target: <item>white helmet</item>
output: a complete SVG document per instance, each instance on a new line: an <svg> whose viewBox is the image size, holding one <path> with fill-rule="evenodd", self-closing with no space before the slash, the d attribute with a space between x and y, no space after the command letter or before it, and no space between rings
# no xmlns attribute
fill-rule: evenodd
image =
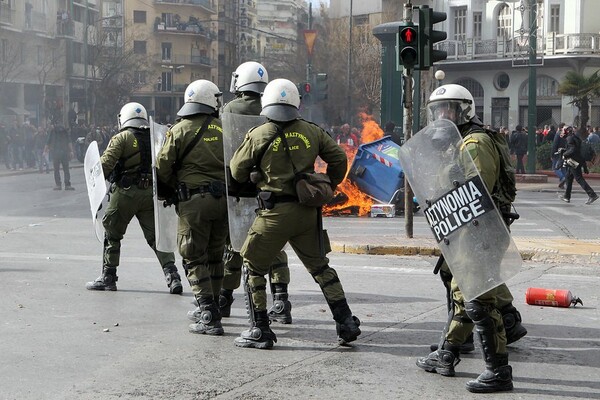
<svg viewBox="0 0 600 400"><path fill-rule="evenodd" d="M447 84L436 89L431 95L427 104L428 124L440 118L451 120L458 126L465 124L469 122L476 117L474 100L470 92L463 86L455 84Z"/></svg>
<svg viewBox="0 0 600 400"><path fill-rule="evenodd" d="M294 83L286 79L275 79L268 84L265 89L261 99L262 111L260 115L266 116L268 118L275 121L290 121L300 117L299 111L300 101L300 97L298 89Z"/></svg>
<svg viewBox="0 0 600 400"><path fill-rule="evenodd" d="M119 130L129 127L138 128L149 127L148 117L147 112L144 106L139 103L135 102L131 102L126 104L122 107L118 116L118 124Z"/></svg>
<svg viewBox="0 0 600 400"><path fill-rule="evenodd" d="M201 79L193 82L186 87L184 98L185 102L177 114L178 116L183 117L201 113L206 114L212 114L217 111L218 111L221 105L220 100L222 93L216 85L210 81Z"/></svg>
<svg viewBox="0 0 600 400"><path fill-rule="evenodd" d="M232 75L230 90L231 93L245 92L247 91L259 94L263 92L269 80L267 71L263 65L257 62L251 61L240 64Z"/></svg>

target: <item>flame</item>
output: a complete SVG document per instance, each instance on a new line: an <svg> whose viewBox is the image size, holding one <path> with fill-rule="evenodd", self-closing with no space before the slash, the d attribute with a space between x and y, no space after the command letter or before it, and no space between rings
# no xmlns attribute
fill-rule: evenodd
<svg viewBox="0 0 600 400"><path fill-rule="evenodd" d="M373 118L373 117L363 112L358 114L362 125L361 138L361 143L369 143L380 139L384 136L383 131L377 122Z"/></svg>
<svg viewBox="0 0 600 400"><path fill-rule="evenodd" d="M374 200L364 193L346 177L337 187L337 191L343 193L343 197L348 199L344 202L323 207L323 215L335 215L358 214L358 216L368 215ZM360 135L360 143L368 143L383 138L383 131L377 122L368 114L361 112L359 117L362 128ZM343 144L339 146L346 152L348 163L348 172L356 155L358 148ZM326 167L325 163L318 158L315 171L325 172Z"/></svg>

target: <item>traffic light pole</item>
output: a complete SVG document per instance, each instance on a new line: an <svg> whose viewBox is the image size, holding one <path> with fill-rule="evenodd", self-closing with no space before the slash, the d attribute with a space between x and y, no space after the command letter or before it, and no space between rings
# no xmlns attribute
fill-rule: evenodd
<svg viewBox="0 0 600 400"><path fill-rule="evenodd" d="M404 128L404 141L410 140L412 135L413 113L413 83L412 68L405 67L403 73L403 78L404 112L403 116ZM405 175L404 180L404 204L405 230L407 238L413 238L413 192ZM404 18L405 22L412 22L412 3L408 0L404 9Z"/></svg>

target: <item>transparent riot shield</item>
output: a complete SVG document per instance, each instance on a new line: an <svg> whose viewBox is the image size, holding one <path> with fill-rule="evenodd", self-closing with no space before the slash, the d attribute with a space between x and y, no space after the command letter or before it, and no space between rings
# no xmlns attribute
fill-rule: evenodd
<svg viewBox="0 0 600 400"><path fill-rule="evenodd" d="M96 236L99 241L103 243L104 230L98 215L100 207L106 195L107 189L106 182L104 176L97 142L93 141L86 150L84 161L84 171L93 225Z"/></svg>
<svg viewBox="0 0 600 400"><path fill-rule="evenodd" d="M248 231L256 216L255 211L257 207L257 200L254 198L240 198L229 196L229 192L227 197L228 207L229 233L231 245L235 251L239 252L246 238ZM223 113L221 116L222 120L224 151L225 167L228 168L231 159L234 153L241 144L246 134L252 127L260 125L267 121L263 116L244 115L232 113ZM226 170L226 178L229 175Z"/></svg>
<svg viewBox="0 0 600 400"><path fill-rule="evenodd" d="M443 255L457 282L466 300L471 300L508 280L518 272L522 264L520 254L469 153L463 149L463 141L455 125L449 120L438 120L424 128L403 144L400 150L400 161L409 182L420 204L425 207L424 214Z"/></svg>
<svg viewBox="0 0 600 400"><path fill-rule="evenodd" d="M156 249L163 252L175 252L177 244L177 229L178 219L174 205L165 207L162 201L158 200L157 193L156 159L165 139L165 135L168 129L166 126L155 123L150 116L150 125L152 160L153 190L154 214L155 225Z"/></svg>

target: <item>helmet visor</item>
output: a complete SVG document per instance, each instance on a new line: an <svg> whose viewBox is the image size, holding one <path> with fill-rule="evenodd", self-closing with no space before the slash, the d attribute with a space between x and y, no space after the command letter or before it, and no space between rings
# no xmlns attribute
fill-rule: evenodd
<svg viewBox="0 0 600 400"><path fill-rule="evenodd" d="M446 119L452 121L455 125L459 125L464 123L461 116L462 112L461 102L453 100L444 100L442 101L432 102L427 105L428 123L438 120L442 119Z"/></svg>

